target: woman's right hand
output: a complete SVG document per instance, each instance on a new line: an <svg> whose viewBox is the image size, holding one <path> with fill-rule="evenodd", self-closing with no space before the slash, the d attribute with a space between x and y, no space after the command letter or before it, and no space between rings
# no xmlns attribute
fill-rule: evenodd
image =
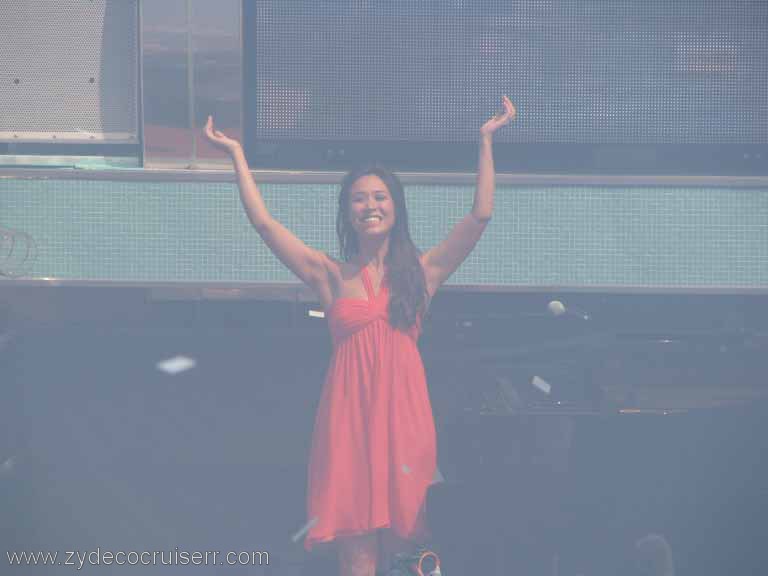
<svg viewBox="0 0 768 576"><path fill-rule="evenodd" d="M209 116L204 129L204 134L207 140L217 148L226 152L231 156L234 152L242 147L238 140L228 137L220 131L214 129L212 116Z"/></svg>

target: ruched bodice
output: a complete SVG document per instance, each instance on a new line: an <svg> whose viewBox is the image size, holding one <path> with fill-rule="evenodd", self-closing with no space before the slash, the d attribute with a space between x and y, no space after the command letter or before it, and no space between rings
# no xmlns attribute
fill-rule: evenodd
<svg viewBox="0 0 768 576"><path fill-rule="evenodd" d="M386 283L382 282L379 293L375 293L372 283L365 267L361 273L367 296L366 298L357 298L343 297L336 300L327 313L330 332L335 347L352 335L375 322L384 322L390 330L394 330L389 326L388 313L389 295ZM419 320L407 333L415 343L418 339L420 331L420 321Z"/></svg>

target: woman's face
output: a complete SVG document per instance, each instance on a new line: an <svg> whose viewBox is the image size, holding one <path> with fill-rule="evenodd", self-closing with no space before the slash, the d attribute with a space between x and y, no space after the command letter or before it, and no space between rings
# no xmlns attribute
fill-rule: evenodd
<svg viewBox="0 0 768 576"><path fill-rule="evenodd" d="M359 238L367 236L378 236L388 234L394 225L395 221L395 209L394 202L388 189L384 182L377 175L366 175L357 179L350 188L349 197L349 215L350 221Z"/></svg>

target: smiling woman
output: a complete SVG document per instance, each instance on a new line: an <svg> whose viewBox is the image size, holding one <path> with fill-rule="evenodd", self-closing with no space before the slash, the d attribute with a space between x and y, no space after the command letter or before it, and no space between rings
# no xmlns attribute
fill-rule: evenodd
<svg viewBox="0 0 768 576"><path fill-rule="evenodd" d="M271 216L252 177L240 143L215 130L210 117L204 133L210 142L230 153L237 173L241 199L253 226L276 256L317 294L326 310L334 348L317 412L310 458L307 503L311 525L304 543L308 550L318 543L338 543L341 575L373 576L378 563L386 568L389 561L379 555L380 542L391 546L390 552L398 552L427 537L424 501L436 470L435 429L424 369L417 344L423 315L433 294L471 252L491 218L495 184L492 145L493 132L514 118L516 111L508 97L503 99L503 111L486 122L480 130L477 188L472 209L439 245L421 255L410 236L404 190L399 178L382 166L365 166L349 173L343 180L338 202L337 227L342 261L307 246Z"/></svg>
<svg viewBox="0 0 768 576"><path fill-rule="evenodd" d="M374 173L369 173L356 178L348 188L347 192L341 196L345 206L348 200L344 196L348 197L349 207L343 206L349 210L349 220L354 231L358 236L365 235L387 234L395 224L395 208L394 201L388 187L380 177Z"/></svg>
<svg viewBox="0 0 768 576"><path fill-rule="evenodd" d="M353 297L366 296L361 283L355 280L361 268L368 267L375 283L380 286L385 278L390 293L388 316L391 325L407 330L425 310L430 295L428 290L419 252L410 236L408 214L403 186L397 176L381 166L373 165L362 167L349 173L342 182L337 215L337 230L344 264L340 265L341 278L337 286L338 297ZM377 259L371 256L378 253Z"/></svg>
<svg viewBox="0 0 768 576"><path fill-rule="evenodd" d="M383 224L384 231L388 231L394 221L394 216L392 210L392 199L386 184L377 176L372 174L361 177L355 182L353 188L350 192L352 217L354 222L360 221L367 225L374 224ZM362 230L357 229L358 233L363 232L367 227Z"/></svg>

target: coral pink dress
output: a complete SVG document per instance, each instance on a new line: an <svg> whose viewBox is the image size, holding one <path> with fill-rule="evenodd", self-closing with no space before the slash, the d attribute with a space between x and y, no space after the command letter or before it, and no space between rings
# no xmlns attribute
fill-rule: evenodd
<svg viewBox="0 0 768 576"><path fill-rule="evenodd" d="M420 329L419 321L407 332L393 328L388 321L388 291L384 282L377 296L365 267L361 272L368 299L342 298L335 301L328 313L329 326L333 340L333 352L317 413L309 466L308 507L309 530L305 540L305 549L310 550L314 544L333 540L339 536L362 534L380 528L389 528L402 538L418 538L426 535L424 508L426 492L434 477L436 466L436 445L434 424L423 365L417 345Z"/></svg>

